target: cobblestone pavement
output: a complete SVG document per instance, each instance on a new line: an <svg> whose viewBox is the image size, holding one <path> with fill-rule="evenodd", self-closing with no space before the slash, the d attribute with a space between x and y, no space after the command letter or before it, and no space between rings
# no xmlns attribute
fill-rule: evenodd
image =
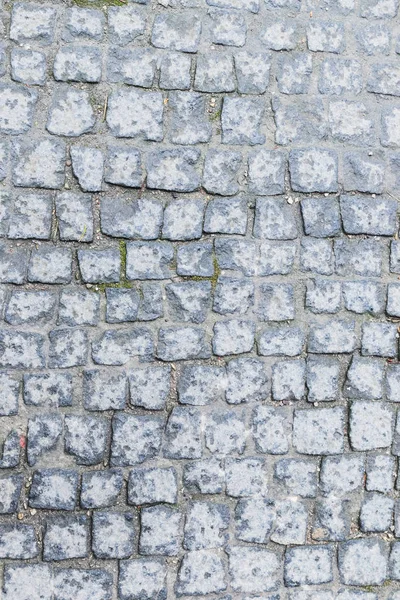
<svg viewBox="0 0 400 600"><path fill-rule="evenodd" d="M400 43L399 0L180 0L17 2L0 1L0 547L2 600L167 600L203 597L209 600L400 600L400 418L396 414L400 395L400 250L398 212L400 193Z"/></svg>

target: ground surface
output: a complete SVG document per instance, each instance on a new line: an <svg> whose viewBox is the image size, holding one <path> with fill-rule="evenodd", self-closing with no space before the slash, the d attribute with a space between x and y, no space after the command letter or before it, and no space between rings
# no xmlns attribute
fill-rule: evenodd
<svg viewBox="0 0 400 600"><path fill-rule="evenodd" d="M400 480L396 477L400 449L398 331L400 320L400 251L398 213L400 190L400 31L397 0L162 0L158 2L0 2L0 318L0 558L2 562L2 600L161 600L202 596L216 600L400 600Z"/></svg>

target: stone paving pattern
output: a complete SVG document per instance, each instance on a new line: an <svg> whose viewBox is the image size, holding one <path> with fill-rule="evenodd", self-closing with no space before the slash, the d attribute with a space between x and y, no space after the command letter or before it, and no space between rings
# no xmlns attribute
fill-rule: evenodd
<svg viewBox="0 0 400 600"><path fill-rule="evenodd" d="M0 1L0 546L2 600L166 600L201 597L211 600L400 600L400 412L399 326L400 322L400 251L398 209L400 194L400 43L399 0L179 0L19 2Z"/></svg>

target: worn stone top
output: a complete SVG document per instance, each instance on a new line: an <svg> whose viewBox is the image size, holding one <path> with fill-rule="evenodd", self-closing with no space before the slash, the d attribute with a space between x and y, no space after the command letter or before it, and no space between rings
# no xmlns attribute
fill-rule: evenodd
<svg viewBox="0 0 400 600"><path fill-rule="evenodd" d="M400 56L399 0L74 0L38 2L0 1L0 600L325 600L400 600L400 414L400 364L399 360L400 282L399 200L400 196Z"/></svg>

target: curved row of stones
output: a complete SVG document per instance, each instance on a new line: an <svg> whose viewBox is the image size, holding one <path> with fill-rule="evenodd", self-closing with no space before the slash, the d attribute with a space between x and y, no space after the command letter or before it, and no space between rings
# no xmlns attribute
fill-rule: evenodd
<svg viewBox="0 0 400 600"><path fill-rule="evenodd" d="M399 192L400 138L399 0L67 0L62 3L0 0L0 551L2 600L167 600L204 597L214 600L400 600L400 375L399 352L400 292Z"/></svg>

